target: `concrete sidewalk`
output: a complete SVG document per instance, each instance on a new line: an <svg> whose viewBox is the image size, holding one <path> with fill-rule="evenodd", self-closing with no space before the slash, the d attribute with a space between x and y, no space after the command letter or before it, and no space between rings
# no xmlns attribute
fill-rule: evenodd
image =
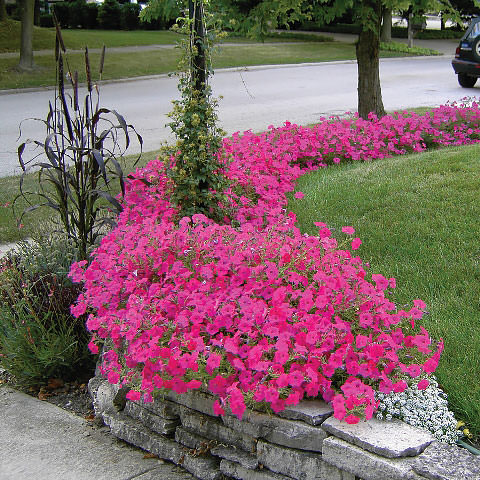
<svg viewBox="0 0 480 480"><path fill-rule="evenodd" d="M34 398L0 384L0 480L195 480L192 476L179 467L155 458L144 458L144 452L129 445L113 437L109 432L108 427L97 427L85 420L53 405Z"/></svg>

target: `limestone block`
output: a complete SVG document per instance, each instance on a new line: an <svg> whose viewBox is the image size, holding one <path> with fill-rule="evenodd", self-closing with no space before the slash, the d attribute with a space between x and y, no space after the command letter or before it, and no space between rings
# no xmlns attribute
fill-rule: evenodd
<svg viewBox="0 0 480 480"><path fill-rule="evenodd" d="M203 456L193 457L189 455L187 450L176 442L154 432L122 413L104 413L104 420L115 436L129 443L155 454L162 459L171 461L176 464L180 465L197 478L201 480L220 480L222 477L219 467L219 462L217 458L211 456L207 457Z"/></svg>
<svg viewBox="0 0 480 480"><path fill-rule="evenodd" d="M322 424L323 422L333 414L333 409L325 402L321 400L304 400L296 405L288 406L282 411L278 413L278 416L293 420L299 420L314 426Z"/></svg>
<svg viewBox="0 0 480 480"><path fill-rule="evenodd" d="M239 449L226 447L222 446L217 446L211 449L211 454L219 457L226 460L240 464L244 468L253 470L257 468L259 464L256 456L246 453Z"/></svg>
<svg viewBox="0 0 480 480"><path fill-rule="evenodd" d="M128 388L121 388L117 385L110 384L107 380L102 377L93 377L88 384L88 389L93 401L94 410L96 416L101 416L105 412L113 412L122 410L124 408L126 401L126 393L128 392Z"/></svg>
<svg viewBox="0 0 480 480"><path fill-rule="evenodd" d="M200 480L223 480L223 475L220 468L218 459L210 456L206 457L201 456L197 457L186 455L183 459L181 466Z"/></svg>
<svg viewBox="0 0 480 480"><path fill-rule="evenodd" d="M413 470L419 474L431 480L480 480L480 458L459 447L435 442L430 445L422 454L415 458L413 465Z"/></svg>
<svg viewBox="0 0 480 480"><path fill-rule="evenodd" d="M127 401L125 409L125 413L138 420L144 425L150 429L162 435L170 435L174 433L176 428L179 423L179 420L167 420L158 416L134 402Z"/></svg>
<svg viewBox="0 0 480 480"><path fill-rule="evenodd" d="M172 391L167 391L164 396L165 399L184 406L204 414L206 415L215 416L213 412L213 404L216 399L213 395L197 390L193 391L189 391L183 394L178 394Z"/></svg>
<svg viewBox="0 0 480 480"><path fill-rule="evenodd" d="M232 429L225 426L221 420L194 412L184 407L180 413L181 421L183 427L191 431L208 439L214 440L227 445L232 445L248 452L254 453L256 449L256 439L250 436L236 432Z"/></svg>
<svg viewBox="0 0 480 480"><path fill-rule="evenodd" d="M433 441L433 437L428 433L395 419L391 421L381 421L376 419L372 419L368 421L361 421L356 424L348 424L340 421L334 417L330 417L322 424L322 428L333 435L356 445L364 449L388 458L393 458L419 455Z"/></svg>
<svg viewBox="0 0 480 480"><path fill-rule="evenodd" d="M296 480L343 480L347 479L338 468L323 461L321 454L307 452L275 445L259 440L257 446L257 455L258 461L270 470L276 473L286 475Z"/></svg>
<svg viewBox="0 0 480 480"><path fill-rule="evenodd" d="M291 478L286 476L277 474L272 472L265 469L261 470L253 470L246 468L240 464L223 459L220 463L220 469L222 473L229 477L234 478L238 480L291 480Z"/></svg>
<svg viewBox="0 0 480 480"><path fill-rule="evenodd" d="M254 412L246 412L240 421L237 417L227 415L222 417L224 424L236 431L251 435L258 438L262 438L272 443L293 448L304 450L321 452L323 440L329 435L319 426L313 426L300 421L294 421L281 418L275 415L271 415Z"/></svg>
<svg viewBox="0 0 480 480"><path fill-rule="evenodd" d="M206 450L213 446L215 446L217 442L208 439L202 436L193 433L187 430L180 426L176 428L175 435L175 441L191 449L200 450Z"/></svg>
<svg viewBox="0 0 480 480"><path fill-rule="evenodd" d="M137 421L122 413L112 413L108 412L103 415L105 423L109 426L113 435L127 442L157 455L162 459L171 461L176 464L180 464L185 454L184 448L176 442L154 432L142 425Z"/></svg>
<svg viewBox="0 0 480 480"><path fill-rule="evenodd" d="M422 480L423 478L415 473L412 469L413 459L409 457L405 458L396 458L392 459L383 457L367 451L338 438L331 436L323 442L323 460L364 480Z"/></svg>
<svg viewBox="0 0 480 480"><path fill-rule="evenodd" d="M138 402L139 405L153 413L167 420L175 420L179 418L179 411L178 407L175 403L161 399L161 397L155 398L153 402L143 402L142 400Z"/></svg>

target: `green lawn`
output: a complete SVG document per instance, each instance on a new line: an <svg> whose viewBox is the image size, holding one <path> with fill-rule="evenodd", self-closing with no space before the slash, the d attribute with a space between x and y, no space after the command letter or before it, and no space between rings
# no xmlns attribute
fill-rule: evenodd
<svg viewBox="0 0 480 480"><path fill-rule="evenodd" d="M284 44L261 44L233 46L224 45L214 56L214 68L237 67L261 65L332 61L339 60L349 60L355 58L355 48L353 44L349 44L337 42L303 42ZM177 66L179 51L175 49L162 49L149 51L129 52L106 52L103 79L114 79L168 73L174 71ZM18 73L14 68L18 62L17 58L0 59L0 89L22 88L29 87L55 85L55 62L53 52L51 56L36 56L35 61L39 69L31 73ZM78 70L80 75L80 81L84 81L84 54L68 54L68 58L72 71ZM99 60L100 54L91 52L90 57L94 76ZM402 55L397 52L385 52L385 56L397 56Z"/></svg>
<svg viewBox="0 0 480 480"><path fill-rule="evenodd" d="M430 314L424 317L423 323L433 336L445 339L445 348L437 374L439 382L448 393L450 403L459 418L467 421L473 431L480 435L480 301L480 229L478 221L480 217L480 145L466 147L458 147L376 161L372 163L353 163L325 169L303 176L298 180L297 189L306 195L302 200L291 200L289 206L297 215L299 225L303 232L316 233L315 221L322 221L334 228L339 238L346 238L340 231L341 226L353 226L363 243L357 254L372 266L369 272L397 278L397 287L394 301L401 306L419 297L426 302Z"/></svg>
<svg viewBox="0 0 480 480"><path fill-rule="evenodd" d="M142 45L165 44L175 44L180 37L180 35L170 31L154 31L144 30L132 31L98 30L72 30L66 29L61 31L67 49L82 49L87 45L91 48L101 48L104 44L108 47L116 47ZM9 20L0 24L0 52L12 52L19 51L20 39L20 22ZM53 49L55 45L55 28L46 28L34 27L34 33L33 44L34 50Z"/></svg>
<svg viewBox="0 0 480 480"><path fill-rule="evenodd" d="M115 47L157 45L174 45L182 36L169 30L136 30L132 31L73 29L63 29L62 34L66 47L71 50L82 49L87 45L91 48L101 48L104 44L108 48ZM14 52L19 51L21 26L19 21L10 20L0 23L0 52ZM34 27L34 33L33 44L34 50L53 49L55 44L55 28ZM264 40L269 43L286 41L291 42L324 41L328 38L314 34L296 34L292 32L283 32L277 34L273 34ZM258 43L253 40L237 36L225 37L224 42L247 43Z"/></svg>

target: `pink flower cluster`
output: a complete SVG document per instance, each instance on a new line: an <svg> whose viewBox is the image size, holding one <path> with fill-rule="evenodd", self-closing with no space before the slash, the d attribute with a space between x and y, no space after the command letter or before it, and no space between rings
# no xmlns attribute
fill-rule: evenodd
<svg viewBox="0 0 480 480"><path fill-rule="evenodd" d="M435 371L444 344L434 345L424 327L415 325L422 317L426 304L416 299L410 309L399 309L388 299L388 292L395 287L395 279L376 274L368 276L360 258L351 253L362 245L359 238L347 239L356 232L352 226L343 227L344 240L340 244L325 224L318 221L318 236L303 235L295 225L295 215L287 212L287 192L294 192L296 179L307 171L340 159L369 160L426 148L426 136L439 145L477 142L480 108L475 104L468 107L446 105L426 115L403 114L365 121L360 119L328 120L310 128L288 124L259 135L248 132L225 139L221 156L225 165L225 173L232 181L224 207L228 214L222 226L199 214L175 222L177 211L168 200L173 187L162 163L158 158L131 175L118 225L95 250L89 267L82 261L71 266L71 278L86 285L71 313L77 316L87 314L87 329L92 332L91 351L97 353L99 344L106 344L101 370L111 383L129 385L128 399L150 401L155 389L171 389L179 394L203 386L216 395L215 414L223 414L227 406L240 418L248 405L266 403L276 412L307 397L322 397L333 405L335 417L356 424L360 417L371 418L376 408L375 392L402 392L407 386L407 379L424 376ZM426 388L428 381L420 380L419 388ZM302 191L293 195L301 200Z"/></svg>

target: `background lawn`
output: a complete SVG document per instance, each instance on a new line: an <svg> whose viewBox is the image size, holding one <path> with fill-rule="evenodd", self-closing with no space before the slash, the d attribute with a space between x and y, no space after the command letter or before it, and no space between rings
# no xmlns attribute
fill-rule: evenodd
<svg viewBox="0 0 480 480"><path fill-rule="evenodd" d="M355 45L336 42L302 42L298 43L239 45L235 46L227 45L222 46L213 58L214 68L239 67L258 65L287 64L344 60L353 60L355 56ZM131 52L106 52L103 80L170 73L177 68L179 53L178 49L168 48L163 49ZM19 73L13 68L19 63L17 58L0 59L0 89L22 88L40 86L49 86L55 84L55 61L52 51L52 55L35 56L35 62L41 68L31 73ZM68 59L72 71L78 70L80 81L84 82L84 53L70 53ZM99 61L100 53L89 53L94 77ZM385 57L404 55L397 52L385 52Z"/></svg>
<svg viewBox="0 0 480 480"><path fill-rule="evenodd" d="M147 31L61 30L67 48L68 58L72 71L79 70L80 81L84 81L83 53L73 52L88 45L91 50L107 46L103 79L107 80L169 73L176 70L180 51L172 47L182 36L170 31ZM316 35L303 35L292 32L284 32L267 38L264 44L249 39L237 37L228 38L224 41L236 43L223 45L213 54L213 68L240 67L259 65L286 64L348 60L356 59L354 43L332 42L329 38ZM36 27L34 31L34 49L50 49L53 53L33 56L39 69L31 73L18 72L15 67L18 63L18 55L0 58L0 90L4 89L51 86L55 84L55 63L53 50L55 43L55 30ZM0 24L0 52L17 51L20 44L20 23L10 20ZM153 50L109 51L108 48L144 46L161 44L166 48L157 48ZM99 60L99 53L90 51L91 64L94 76ZM405 56L406 52L396 51L381 51L381 57L392 57Z"/></svg>
<svg viewBox="0 0 480 480"><path fill-rule="evenodd" d="M157 45L175 45L183 36L168 30L116 30L62 29L62 36L68 49L83 49L86 45L90 48L101 48L104 44L108 48L115 47ZM19 51L21 27L20 22L10 19L0 24L0 52L14 52ZM328 40L328 37L315 34L296 34L292 31L273 34L264 40L269 43L286 41L291 42L320 42ZM33 50L53 49L55 44L55 28L42 28L34 26ZM259 43L251 39L237 36L230 36L221 41L225 42L246 43Z"/></svg>
<svg viewBox="0 0 480 480"><path fill-rule="evenodd" d="M341 226L353 226L363 243L357 254L372 266L369 272L397 278L397 286L393 299L401 307L417 298L425 300L429 313L422 321L433 337L445 339L445 348L437 374L439 382L448 393L450 404L459 419L467 420L472 430L480 434L480 270L480 230L478 220L480 216L480 146L454 147L426 153L403 156L367 163L354 163L331 167L301 177L297 183L297 189L306 195L302 200L290 200L289 208L296 213L301 231L316 234L315 220L326 222L340 240L347 237L341 233Z"/></svg>

